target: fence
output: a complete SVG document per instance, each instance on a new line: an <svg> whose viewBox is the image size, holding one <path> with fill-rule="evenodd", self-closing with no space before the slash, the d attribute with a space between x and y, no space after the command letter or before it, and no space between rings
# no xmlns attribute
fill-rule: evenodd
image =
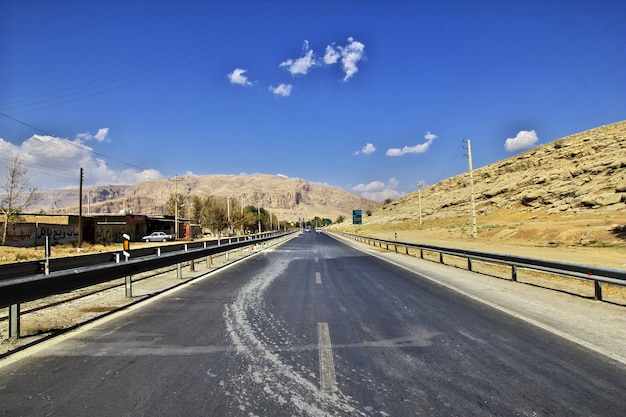
<svg viewBox="0 0 626 417"><path fill-rule="evenodd" d="M199 259L247 246L261 243L284 236L291 233L275 233L271 232L244 238L227 239L229 243L210 246L205 242L198 242L194 244L166 245L152 248L138 249L129 253L127 258L120 252L57 259L57 265L60 270L43 274L39 262L13 269L6 268L9 276L0 275L0 308L9 307L9 337L19 337L20 304L29 301L82 288L125 277L127 278L127 290L133 275L177 264L178 277L180 274L180 267L182 263ZM28 275L18 275L25 271L31 271ZM33 267L37 267L37 273L32 273ZM94 264L97 258L100 262Z"/></svg>
<svg viewBox="0 0 626 417"><path fill-rule="evenodd" d="M608 283L622 286L626 286L626 271L614 269L530 258L517 256L435 246L380 239L342 232L334 231L333 232L350 239L400 253L403 248L406 255L410 250L419 251L420 258L424 259L424 252L432 252L438 254L439 263L445 264L445 256L449 256L466 259L468 271L473 271L473 261L503 265L511 268L511 280L518 281L518 269L524 269L538 271L580 279L593 281L594 289L594 297L599 300L603 300L601 283Z"/></svg>

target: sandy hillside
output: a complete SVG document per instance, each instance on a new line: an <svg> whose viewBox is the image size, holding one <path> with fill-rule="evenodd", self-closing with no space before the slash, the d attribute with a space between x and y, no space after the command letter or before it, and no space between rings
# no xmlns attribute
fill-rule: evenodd
<svg viewBox="0 0 626 417"><path fill-rule="evenodd" d="M396 239L418 243L467 248L617 268L626 270L626 120L563 138L491 165L474 170L474 194L476 213L477 237L472 237L469 177L467 173L447 179L421 191L405 196L363 216L363 226L339 225L339 229L390 239ZM419 223L421 205L422 224Z"/></svg>

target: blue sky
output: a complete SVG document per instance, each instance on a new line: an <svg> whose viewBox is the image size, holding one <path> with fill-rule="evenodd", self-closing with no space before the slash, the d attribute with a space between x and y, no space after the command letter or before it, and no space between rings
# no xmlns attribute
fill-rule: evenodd
<svg viewBox="0 0 626 417"><path fill-rule="evenodd" d="M44 191L78 185L79 167L85 168L85 186L133 183L161 176L270 173L336 186L378 200L396 198L468 170L464 140L470 139L475 169L574 133L626 119L626 1L266 1L67 1L3 0L0 5L0 170L18 154L28 171L30 181Z"/></svg>

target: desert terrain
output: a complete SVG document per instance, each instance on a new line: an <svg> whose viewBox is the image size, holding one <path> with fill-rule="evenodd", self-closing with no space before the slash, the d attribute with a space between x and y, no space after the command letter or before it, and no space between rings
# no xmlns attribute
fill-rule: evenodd
<svg viewBox="0 0 626 417"><path fill-rule="evenodd" d="M471 217L461 218L423 220L422 225L415 221L381 224L369 224L365 218L363 225L335 225L336 229L348 232L390 240L396 239L400 241L507 254L626 270L626 204L623 211L600 215L557 216L535 213L520 213L507 210L497 210L487 215L477 217L477 237L471 238Z"/></svg>
<svg viewBox="0 0 626 417"><path fill-rule="evenodd" d="M328 228L384 239L521 256L617 269L626 271L626 122L619 122L557 140L510 158L474 171L474 191L476 214L476 236L472 237L471 213L467 172L370 210L363 206L363 225L352 225L349 218ZM122 308L134 300L124 298L123 288L99 293L92 305L67 305L24 315L23 336L38 338L68 327L85 318L85 314ZM0 263L9 263L43 258L44 248L0 247ZM144 294L149 294L172 281L170 277L159 280L146 280ZM120 250L120 246L83 245L82 253ZM63 246L52 249L55 256L79 256L75 247ZM1 353L26 342L21 340L2 343ZM0 339L4 338L3 327L0 331ZM620 287L618 292L623 293L625 287Z"/></svg>

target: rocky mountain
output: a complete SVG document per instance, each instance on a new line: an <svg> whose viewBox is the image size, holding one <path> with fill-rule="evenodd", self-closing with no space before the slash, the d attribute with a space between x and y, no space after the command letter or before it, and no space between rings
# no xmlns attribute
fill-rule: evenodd
<svg viewBox="0 0 626 417"><path fill-rule="evenodd" d="M493 164L473 170L475 207L477 215L487 215L499 209L515 211L541 211L546 214L575 215L579 213L592 213L596 214L622 212L626 212L626 120L562 138ZM470 188L469 173L465 173L440 182L421 191L415 192L374 211L371 217L363 218L368 224L382 224L419 220L420 199L423 219L435 219L461 217L468 218L470 211Z"/></svg>
<svg viewBox="0 0 626 417"><path fill-rule="evenodd" d="M178 193L189 199L193 196L231 197L244 206L252 205L268 209L281 220L296 221L301 218L308 219L315 217L328 218L334 221L341 215L347 219L351 218L353 209L372 210L380 205L375 202L364 198L340 188L277 175L257 174L247 176L225 175L187 176L172 179L158 179L134 185L104 186L83 190L83 213L117 213L121 211L128 211L137 214L164 215L165 205L171 194ZM50 213L78 213L78 190L64 190L40 196L29 208L30 212L40 210Z"/></svg>

